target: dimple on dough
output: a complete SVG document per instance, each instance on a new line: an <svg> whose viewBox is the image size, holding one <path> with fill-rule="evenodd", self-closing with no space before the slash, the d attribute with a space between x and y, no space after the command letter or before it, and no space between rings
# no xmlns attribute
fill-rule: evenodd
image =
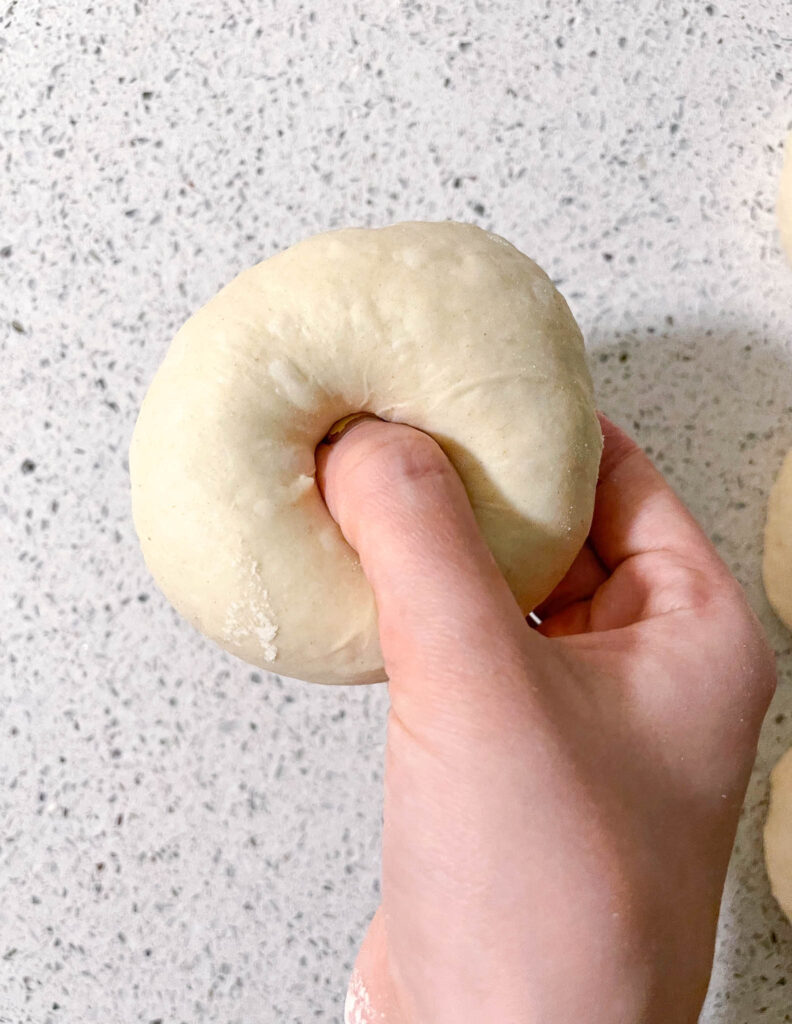
<svg viewBox="0 0 792 1024"><path fill-rule="evenodd" d="M562 296L539 266L503 239L471 225L445 222L400 224L380 229L345 229L310 238L242 273L185 323L174 339L141 407L130 450L133 514L146 562L166 597L199 629L238 657L281 674L326 683L363 683L385 679L373 595L356 557L327 511L315 480L315 448L336 421L359 410L419 428L437 440L462 477L481 530L523 611L528 612L548 594L570 565L590 526L602 440L580 332Z"/></svg>
<svg viewBox="0 0 792 1024"><path fill-rule="evenodd" d="M792 450L785 458L771 492L768 504L764 543L763 572L765 590L770 603L783 622L792 630Z"/></svg>
<svg viewBox="0 0 792 1024"><path fill-rule="evenodd" d="M792 921L792 748L781 757L771 774L770 804L764 831L765 860L773 894L787 917Z"/></svg>
<svg viewBox="0 0 792 1024"><path fill-rule="evenodd" d="M777 200L777 214L781 241L788 258L792 263L792 132L787 137Z"/></svg>

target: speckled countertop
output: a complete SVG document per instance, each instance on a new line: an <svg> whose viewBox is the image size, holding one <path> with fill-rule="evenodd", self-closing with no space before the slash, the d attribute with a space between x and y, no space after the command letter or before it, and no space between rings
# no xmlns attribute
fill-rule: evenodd
<svg viewBox="0 0 792 1024"><path fill-rule="evenodd" d="M792 1021L792 932L770 897L759 848L769 766L792 741L792 637L772 618L760 586L760 533L769 485L792 436L792 270L780 256L772 211L783 137L792 120L792 8L781 0L574 2L368 0L360 3L228 0L47 3L0 0L0 408L2 583L0 587L0 1022L222 1022L339 1021L348 972L377 896L384 687L327 690L257 673L208 644L170 610L143 568L129 516L126 451L139 400L175 328L237 271L318 229L410 219L469 219L504 234L544 265L561 286L587 335L601 406L639 437L693 508L746 588L778 651L782 682L765 730L729 879L706 1024Z"/></svg>

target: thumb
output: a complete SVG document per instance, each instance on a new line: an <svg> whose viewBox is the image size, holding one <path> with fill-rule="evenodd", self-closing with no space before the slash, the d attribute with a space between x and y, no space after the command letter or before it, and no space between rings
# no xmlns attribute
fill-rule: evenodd
<svg viewBox="0 0 792 1024"><path fill-rule="evenodd" d="M364 571L374 591L378 612L381 647L392 690L418 690L422 701L431 703L431 692L460 687L460 676L479 680L484 687L498 668L499 657L513 665L515 645L524 648L526 632L533 635L482 537L461 479L437 443L429 435L405 425L389 423L370 417L352 422L336 441L317 448L317 478L328 507L350 545L357 551Z"/></svg>

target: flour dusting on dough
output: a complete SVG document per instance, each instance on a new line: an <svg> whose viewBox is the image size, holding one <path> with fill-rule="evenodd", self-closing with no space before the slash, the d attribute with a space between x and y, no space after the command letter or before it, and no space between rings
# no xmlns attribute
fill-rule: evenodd
<svg viewBox="0 0 792 1024"><path fill-rule="evenodd" d="M275 387L276 392L286 398L291 404L304 411L310 410L316 406L319 396L320 388L307 377L303 371L299 369L291 359L273 359L268 366L269 375Z"/></svg>
<svg viewBox="0 0 792 1024"><path fill-rule="evenodd" d="M373 1024L375 1019L370 998L359 971L354 968L350 981L344 1008L344 1024Z"/></svg>
<svg viewBox="0 0 792 1024"><path fill-rule="evenodd" d="M227 643L239 645L250 637L255 637L266 660L274 661L277 655L277 648L273 642L278 632L278 626L272 621L272 612L267 591L262 584L259 564L255 561L250 561L248 576L244 583L243 597L228 604L222 635Z"/></svg>

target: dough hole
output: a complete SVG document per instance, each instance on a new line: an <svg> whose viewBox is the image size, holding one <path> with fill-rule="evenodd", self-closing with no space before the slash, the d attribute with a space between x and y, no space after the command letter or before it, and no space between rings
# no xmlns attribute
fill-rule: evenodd
<svg viewBox="0 0 792 1024"><path fill-rule="evenodd" d="M384 421L382 417L379 417L372 413L363 411L350 414L341 418L335 422L327 432L320 443L325 444L333 444L340 440L352 425L364 419L372 419Z"/></svg>

